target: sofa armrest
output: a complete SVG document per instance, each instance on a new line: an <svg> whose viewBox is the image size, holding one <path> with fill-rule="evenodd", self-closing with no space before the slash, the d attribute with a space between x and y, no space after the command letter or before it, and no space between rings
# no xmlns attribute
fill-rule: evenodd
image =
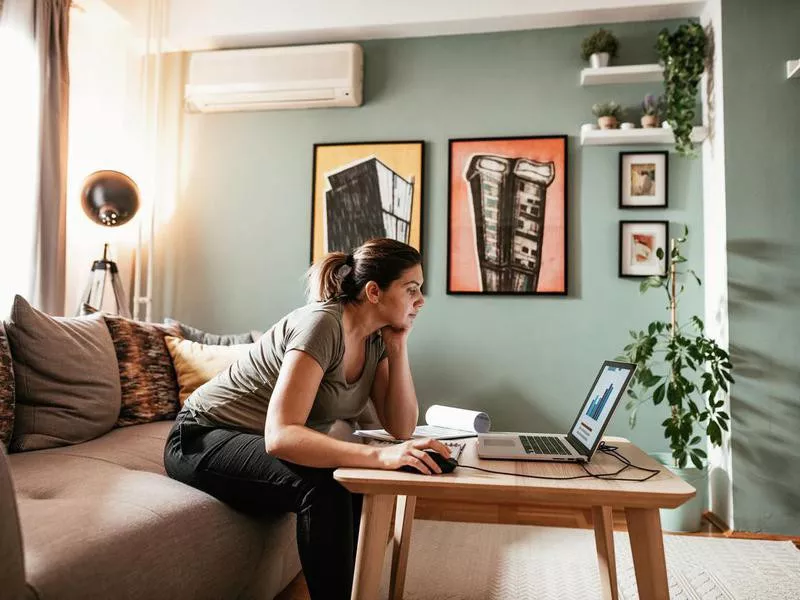
<svg viewBox="0 0 800 600"><path fill-rule="evenodd" d="M26 589L23 557L22 540L15 493L11 478L9 464L4 447L0 443L0 580L3 590L3 597L12 600L23 598Z"/></svg>

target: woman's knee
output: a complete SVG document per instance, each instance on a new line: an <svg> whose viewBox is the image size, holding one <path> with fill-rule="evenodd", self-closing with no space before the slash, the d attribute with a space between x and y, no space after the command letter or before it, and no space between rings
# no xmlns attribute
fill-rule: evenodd
<svg viewBox="0 0 800 600"><path fill-rule="evenodd" d="M337 513L345 511L350 512L352 508L352 494L330 475L330 477L317 477L311 480L306 480L301 496L299 510L320 509Z"/></svg>

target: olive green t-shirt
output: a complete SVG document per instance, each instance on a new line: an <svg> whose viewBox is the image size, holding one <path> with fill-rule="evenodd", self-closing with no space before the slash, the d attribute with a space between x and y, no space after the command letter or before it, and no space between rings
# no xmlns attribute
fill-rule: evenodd
<svg viewBox="0 0 800 600"><path fill-rule="evenodd" d="M382 338L376 333L366 339L365 365L359 379L350 384L346 382L343 365L344 341L341 303L332 301L325 303L312 303L291 312L264 334L245 358L240 359L192 393L185 403L200 424L236 429L259 434L264 433L268 404L286 353L292 350L300 350L307 353L319 363L324 373L306 423L308 427L326 433L336 419L354 422L366 407L378 363L386 354Z"/></svg>

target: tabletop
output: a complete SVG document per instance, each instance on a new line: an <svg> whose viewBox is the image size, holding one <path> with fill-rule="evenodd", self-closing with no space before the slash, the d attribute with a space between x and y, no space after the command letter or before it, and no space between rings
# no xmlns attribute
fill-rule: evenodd
<svg viewBox="0 0 800 600"><path fill-rule="evenodd" d="M459 459L459 466L453 473L438 475L422 475L389 470L338 468L334 477L354 493L399 495L452 500L468 500L476 502L523 503L536 503L578 506L599 506L653 508L671 508L679 506L696 494L695 489L624 438L604 437L605 443L618 447L618 452L635 465L660 471L657 475L645 482L603 480L592 478L568 480L553 480L528 478L523 475L535 475L551 477L567 477L587 475L581 465L572 463L508 460L488 460L477 457L477 438L468 439ZM605 453L597 452L586 468L593 473L612 473L624 466L619 460ZM639 479L646 477L650 473L629 467L618 476ZM467 465L504 473L488 473L467 468Z"/></svg>

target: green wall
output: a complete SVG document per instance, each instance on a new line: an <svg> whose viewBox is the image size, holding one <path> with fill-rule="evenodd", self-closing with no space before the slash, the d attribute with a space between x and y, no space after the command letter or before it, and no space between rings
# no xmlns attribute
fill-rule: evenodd
<svg viewBox="0 0 800 600"><path fill-rule="evenodd" d="M800 79L785 80L785 61L800 57L800 3L792 0L753 3L748 0L725 0L722 5L727 217L728 247L730 338L736 381L731 400L735 529L800 535L800 397L800 282L798 229L800 216Z"/></svg>
<svg viewBox="0 0 800 600"><path fill-rule="evenodd" d="M309 265L312 151L315 142L415 139L427 140L424 214L426 303L410 338L412 370L421 404L444 403L489 411L495 430L567 430L602 360L617 356L631 329L665 316L664 299L653 292L640 298L637 281L617 278L618 221L625 219L669 219L674 225L687 223L694 234L686 249L696 269L702 273L702 200L701 163L670 155L670 210L621 211L617 209L618 151L638 148L579 147L579 124L592 120L591 103L611 99L636 107L645 93L658 90L658 84L579 87L580 43L593 27L494 34L365 42L365 105L356 109L326 109L185 116L182 140L180 203L165 236L180 243L170 243L166 271L160 276L165 298L157 305L156 316L170 315L205 329L226 332L266 327L304 301L301 276ZM528 135L569 134L569 298L446 296L448 138ZM655 61L654 38L664 23L612 25L621 40L620 65ZM652 408L642 412L636 430L630 431L622 408L610 426L611 434L626 435L649 451L667 448L660 430L661 413ZM695 289L686 294L685 311L702 315L702 294Z"/></svg>

